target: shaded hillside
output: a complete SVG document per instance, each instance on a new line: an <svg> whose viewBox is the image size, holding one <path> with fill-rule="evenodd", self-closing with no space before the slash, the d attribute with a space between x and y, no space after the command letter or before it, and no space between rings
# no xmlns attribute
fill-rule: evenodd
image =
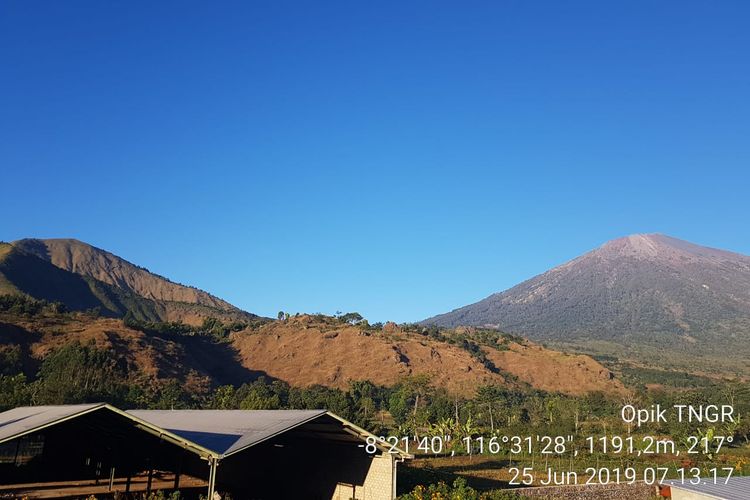
<svg viewBox="0 0 750 500"><path fill-rule="evenodd" d="M14 246L48 261L60 268L80 275L89 277L146 298L159 301L190 303L227 311L237 311L236 307L202 290L175 283L163 277L154 274L111 253L74 239L24 239L12 243Z"/></svg>
<svg viewBox="0 0 750 500"><path fill-rule="evenodd" d="M202 290L174 283L107 252L76 240L66 239L41 240L35 239L25 239L9 244L0 244L0 293L22 293L34 298L61 303L73 310L99 309L104 316L121 317L129 312L136 318L151 321L180 321L199 325L204 318L213 317L231 321L248 321L258 318Z"/></svg>
<svg viewBox="0 0 750 500"><path fill-rule="evenodd" d="M428 319L424 323L452 327L460 325L488 326L538 339L569 340L590 339L604 341L645 343L668 349L676 348L715 353L723 349L746 349L750 331L750 257L720 250L703 247L663 235L652 234L631 236L611 241L599 248L509 289L471 305Z"/></svg>
<svg viewBox="0 0 750 500"><path fill-rule="evenodd" d="M110 352L121 363L134 382L153 387L172 379L178 380L184 389L198 394L204 393L214 386L222 384L240 384L254 379L263 374L254 372L243 367L235 350L227 342L218 342L209 335L192 335L154 334L125 326L121 319L95 317L78 313L57 314L46 311L31 316L0 311L0 352L10 348L19 349L21 356L20 362L27 376L33 378L42 361L52 352L72 343L91 346Z"/></svg>
<svg viewBox="0 0 750 500"><path fill-rule="evenodd" d="M144 319L157 320L161 315L157 304L93 279L63 270L40 258L8 244L0 244L0 293L9 294L20 293L37 299L64 304L69 309L81 311L95 309L105 316L115 317L124 315L129 311Z"/></svg>

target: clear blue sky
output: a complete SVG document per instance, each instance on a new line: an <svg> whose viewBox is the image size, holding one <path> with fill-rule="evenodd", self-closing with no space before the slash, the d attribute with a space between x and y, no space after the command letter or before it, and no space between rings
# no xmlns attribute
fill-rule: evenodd
<svg viewBox="0 0 750 500"><path fill-rule="evenodd" d="M537 1L445 2L65 2L19 0L0 3L0 240L28 237L75 237L111 251L174 280L196 285L256 313L359 311L371 320L412 321L464 305L506 288L618 236L639 232L661 232L700 243L750 254L750 3L745 1L583 2Z"/></svg>

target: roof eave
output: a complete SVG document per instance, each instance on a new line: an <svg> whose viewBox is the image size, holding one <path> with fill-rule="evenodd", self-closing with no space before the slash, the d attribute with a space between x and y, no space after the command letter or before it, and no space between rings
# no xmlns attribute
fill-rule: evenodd
<svg viewBox="0 0 750 500"><path fill-rule="evenodd" d="M405 459L412 459L414 456L395 446L384 445L382 439L368 431L345 419L327 410L326 414L339 421L347 427L354 431L361 437L366 439L370 437L374 438L376 447L382 451L387 453L399 455L400 458Z"/></svg>
<svg viewBox="0 0 750 500"><path fill-rule="evenodd" d="M231 451L223 453L218 457L222 459L233 455L273 438L320 417L328 413L327 411L321 410L319 413L287 427L256 441Z"/></svg>

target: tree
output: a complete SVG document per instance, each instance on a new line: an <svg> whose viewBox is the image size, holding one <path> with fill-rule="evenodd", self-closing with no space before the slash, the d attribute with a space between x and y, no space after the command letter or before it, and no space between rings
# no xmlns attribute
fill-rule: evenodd
<svg viewBox="0 0 750 500"><path fill-rule="evenodd" d="M419 426L427 423L429 415L429 408L428 404L434 394L434 390L430 385L430 377L426 374L421 374L404 378L394 391L389 399L389 409L397 424L404 424L407 420L411 422L411 427L416 431Z"/></svg>
<svg viewBox="0 0 750 500"><path fill-rule="evenodd" d="M98 349L93 344L83 345L74 343L63 346L49 354L40 367L37 386L38 390L35 396L35 404L70 404L99 401L122 402L128 392L125 384L127 372L123 361L110 352Z"/></svg>
<svg viewBox="0 0 750 500"><path fill-rule="evenodd" d="M193 406L190 395L176 379L169 379L159 390L156 401L153 406L160 409L184 409Z"/></svg>
<svg viewBox="0 0 750 500"><path fill-rule="evenodd" d="M370 381L351 381L349 388L349 394L355 405L361 413L364 421L368 421L371 415L377 410L375 400L377 391L377 387Z"/></svg>
<svg viewBox="0 0 750 500"><path fill-rule="evenodd" d="M16 345L5 346L0 352L0 375L16 375L22 371L22 354L20 345Z"/></svg>
<svg viewBox="0 0 750 500"><path fill-rule="evenodd" d="M13 408L30 404L31 396L31 386L26 381L26 377L22 374L12 376L6 375L0 375L0 411L4 411Z"/></svg>
<svg viewBox="0 0 750 500"><path fill-rule="evenodd" d="M351 312L338 316L338 317L341 322L354 325L359 323L363 321L364 319L362 315L356 312Z"/></svg>
<svg viewBox="0 0 750 500"><path fill-rule="evenodd" d="M209 407L213 409L233 409L237 408L236 399L236 391L233 385L224 385L217 388L214 392L208 404Z"/></svg>
<svg viewBox="0 0 750 500"><path fill-rule="evenodd" d="M249 384L244 384L238 394L241 398L239 404L240 409L250 410L273 409L280 409L282 402L280 396L274 389L273 384L267 384L264 377L262 377Z"/></svg>

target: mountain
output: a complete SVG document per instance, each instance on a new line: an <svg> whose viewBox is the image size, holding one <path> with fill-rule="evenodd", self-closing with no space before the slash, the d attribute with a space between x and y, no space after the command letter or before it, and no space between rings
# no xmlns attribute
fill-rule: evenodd
<svg viewBox="0 0 750 500"><path fill-rule="evenodd" d="M109 252L73 239L24 239L7 244L0 244L0 293L21 293L37 299L63 303L72 310L98 309L104 316L121 317L130 312L135 318L150 321L180 321L195 324L208 317L231 321L253 320L258 316L246 312L204 291L172 282Z"/></svg>
<svg viewBox="0 0 750 500"><path fill-rule="evenodd" d="M609 370L590 357L554 351L523 339L484 330L470 329L442 330L411 325L400 327L391 323L379 328L321 315L297 315L276 322L247 313L202 290L174 283L113 254L74 239L43 240L27 239L0 245L0 354L14 352L28 377L33 378L42 360L55 350L69 343L91 344L108 351L135 381L147 380L154 388L174 378L195 393L204 393L221 384L241 384L263 375L298 386L321 385L346 389L351 381L366 380L389 386L410 375L428 375L433 384L455 393L472 394L478 386L488 384L572 394L601 391L617 395L625 389ZM220 320L203 325L204 318Z"/></svg>
<svg viewBox="0 0 750 500"><path fill-rule="evenodd" d="M705 247L660 234L637 234L607 242L603 246L500 293L494 294L478 302L429 319L422 323L454 327L460 325L488 326L535 339L584 343L600 341L626 345L634 343L656 347L663 350L678 349L720 355L722 350L746 350L750 336L750 256Z"/></svg>
<svg viewBox="0 0 750 500"><path fill-rule="evenodd" d="M172 282L165 278L154 274L111 253L74 239L24 239L11 243L15 247L48 261L57 267L73 273L92 278L149 299L163 301L191 303L228 311L238 309L230 304L204 291Z"/></svg>

